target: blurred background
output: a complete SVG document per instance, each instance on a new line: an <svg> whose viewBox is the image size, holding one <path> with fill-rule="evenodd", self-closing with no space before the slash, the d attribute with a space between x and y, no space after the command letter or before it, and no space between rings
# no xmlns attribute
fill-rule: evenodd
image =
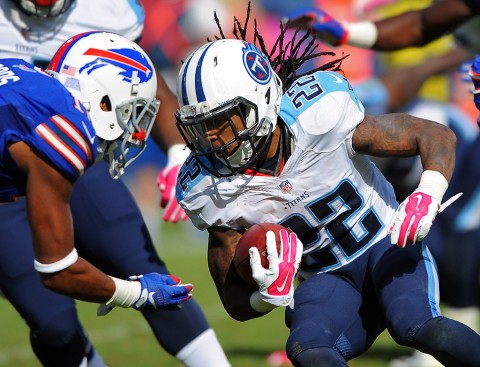
<svg viewBox="0 0 480 367"><path fill-rule="evenodd" d="M195 285L194 296L202 307L234 367L289 366L281 359L276 360L270 353L283 349L288 333L283 321L283 310L278 309L262 318L241 323L231 319L223 309L209 274L206 259L206 234L197 230L188 222L174 224L162 222L162 210L159 206L160 197L156 184L156 177L166 161L165 154L151 142L145 151L123 177L139 205L156 244L160 256L168 265L170 271ZM184 58L208 38L213 39L219 32L214 20L215 10L226 37L232 36L234 15L241 23L245 22L248 0L141 0L147 14L141 43L173 91L177 73ZM96 317L96 305L78 302L79 314L97 349L111 367L150 366L179 367L179 363L160 348L143 318L130 310L116 309L105 317ZM278 36L280 19L294 10L311 6L322 7L337 19L346 20L373 19L428 5L430 0L355 0L252 0L252 10L248 35L253 36L253 17L257 20L259 30L269 49ZM339 56L348 54L342 65L343 72L355 88L361 89L360 99L375 112L375 90L369 90L365 83L372 77L421 63L436 55L446 53L454 47L453 37L447 36L422 49L410 49L393 53L381 53L344 46L335 48L319 43L321 51L333 51ZM419 91L418 97L428 101L460 116L473 136L477 133L476 120L477 113L470 92L470 84L463 81L460 65L456 70L429 78ZM39 366L29 346L27 328L8 302L0 302L0 367L23 366ZM408 348L397 347L385 332L366 355L350 362L349 366L366 367L388 366L390 360L412 352ZM326 61L320 58L305 67L311 68L322 64ZM172 129L176 129L172 115Z"/></svg>

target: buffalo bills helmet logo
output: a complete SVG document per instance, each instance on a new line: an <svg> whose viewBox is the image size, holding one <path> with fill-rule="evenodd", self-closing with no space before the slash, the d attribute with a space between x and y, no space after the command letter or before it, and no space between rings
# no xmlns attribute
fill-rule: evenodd
<svg viewBox="0 0 480 367"><path fill-rule="evenodd" d="M80 74L85 71L88 75L95 70L104 67L108 65L112 65L120 69L119 75L123 76L123 80L127 82L132 82L133 74L136 71L141 83L146 82L151 79L153 75L153 71L147 59L137 50L124 48L105 50L93 48L89 48L84 54L90 56L97 56L96 59L86 64L79 69Z"/></svg>
<svg viewBox="0 0 480 367"><path fill-rule="evenodd" d="M243 59L245 67L248 73L257 83L262 84L267 84L270 80L272 76L271 70L268 59L253 45L249 44L243 51Z"/></svg>

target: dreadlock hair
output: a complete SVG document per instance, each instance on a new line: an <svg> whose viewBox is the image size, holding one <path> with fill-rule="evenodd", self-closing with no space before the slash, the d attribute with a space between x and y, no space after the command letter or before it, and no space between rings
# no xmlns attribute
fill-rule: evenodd
<svg viewBox="0 0 480 367"><path fill-rule="evenodd" d="M269 60L272 68L277 74L283 82L283 91L288 90L295 80L302 76L319 71L331 70L343 73L341 67L342 61L350 55L344 55L340 57L302 74L297 74L297 72L305 62L321 56L336 56L335 52L317 52L318 44L315 37L310 30L305 33L302 29L297 28L291 40L285 40L288 27L280 22L280 33L271 50L268 51L263 38L258 30L256 18L254 24L253 44L263 52ZM247 41L247 31L251 10L251 1L249 1L247 9L246 18L243 26L236 16L234 16L234 23L232 32L236 39ZM214 12L214 17L220 36L214 36L216 40L226 39L218 17L216 12ZM207 41L212 41L207 37Z"/></svg>

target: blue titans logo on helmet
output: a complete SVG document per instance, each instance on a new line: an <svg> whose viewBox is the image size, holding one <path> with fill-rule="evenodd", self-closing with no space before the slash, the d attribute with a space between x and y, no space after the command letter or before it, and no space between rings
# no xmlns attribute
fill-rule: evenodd
<svg viewBox="0 0 480 367"><path fill-rule="evenodd" d="M248 73L257 83L262 84L266 84L271 80L272 74L268 59L253 45L248 45L243 51L243 59L245 67Z"/></svg>
<svg viewBox="0 0 480 367"><path fill-rule="evenodd" d="M123 76L123 81L132 82L133 74L136 71L141 83L146 82L152 78L153 74L152 68L147 59L139 52L133 49L117 49L105 50L90 48L83 54L91 56L98 56L95 60L86 64L79 69L79 73L86 71L88 75L95 70L108 65L112 65L120 69L119 75Z"/></svg>

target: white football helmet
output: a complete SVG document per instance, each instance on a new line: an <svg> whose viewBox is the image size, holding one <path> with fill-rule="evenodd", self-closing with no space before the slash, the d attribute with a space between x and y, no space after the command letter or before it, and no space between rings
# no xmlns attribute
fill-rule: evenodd
<svg viewBox="0 0 480 367"><path fill-rule="evenodd" d="M268 147L271 135L276 125L282 94L282 82L271 67L268 59L256 46L245 41L234 39L222 39L203 45L191 54L181 68L177 81L177 96L180 107L176 114L177 125L186 143L201 164L215 176L230 176L249 167L262 157ZM230 134L235 137L221 146L214 147L205 136L205 132L225 122L229 122ZM232 116L240 116L243 125L240 129L232 122ZM233 144L239 144L234 152L228 153L228 148ZM207 157L211 163L207 165L199 157ZM217 163L221 162L219 169Z"/></svg>
<svg viewBox="0 0 480 367"><path fill-rule="evenodd" d="M50 62L47 71L60 81L85 108L94 127L98 140L99 156L108 158L112 177L117 178L124 173L124 169L143 152L160 103L156 98L157 80L153 64L144 51L135 43L119 35L106 32L87 32L72 37L61 46Z"/></svg>
<svg viewBox="0 0 480 367"><path fill-rule="evenodd" d="M21 11L30 16L47 17L54 17L59 15L65 12L75 0L12 0L18 7Z"/></svg>

